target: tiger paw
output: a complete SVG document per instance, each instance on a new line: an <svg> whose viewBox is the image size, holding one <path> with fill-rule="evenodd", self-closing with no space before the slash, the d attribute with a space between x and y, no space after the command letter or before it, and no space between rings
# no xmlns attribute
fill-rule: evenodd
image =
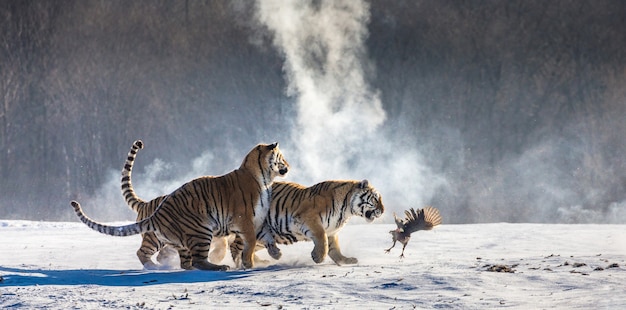
<svg viewBox="0 0 626 310"><path fill-rule="evenodd" d="M340 262L343 264L356 264L358 263L358 259L354 257L346 257Z"/></svg>
<svg viewBox="0 0 626 310"><path fill-rule="evenodd" d="M231 268L227 265L219 265L213 264L205 260L199 260L201 261L196 261L192 263L193 268L200 270L215 271L226 271L230 269Z"/></svg>
<svg viewBox="0 0 626 310"><path fill-rule="evenodd" d="M282 254L279 248L274 244L270 245L268 245L267 248L268 253L273 259L278 260L281 258Z"/></svg>
<svg viewBox="0 0 626 310"><path fill-rule="evenodd" d="M317 251L314 249L311 253L312 258L314 262L319 264L320 263L324 261L325 255L324 251Z"/></svg>
<svg viewBox="0 0 626 310"><path fill-rule="evenodd" d="M181 261L180 268L186 270L192 270L194 267L191 262L192 261Z"/></svg>
<svg viewBox="0 0 626 310"><path fill-rule="evenodd" d="M252 260L243 260L243 261L242 265L244 270L247 269L252 269L254 266L254 264Z"/></svg>

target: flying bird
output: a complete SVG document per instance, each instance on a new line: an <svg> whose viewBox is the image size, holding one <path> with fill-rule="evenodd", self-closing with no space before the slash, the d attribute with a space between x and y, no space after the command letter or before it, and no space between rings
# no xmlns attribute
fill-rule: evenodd
<svg viewBox="0 0 626 310"><path fill-rule="evenodd" d="M398 228L389 232L391 233L393 239L393 243L391 247L384 252L388 253L394 247L397 241L403 244L402 252L400 256L402 259L404 256L404 250L410 239L411 233L421 230L430 230L441 223L442 219L438 209L433 207L424 207L426 208L420 209L416 212L413 208L405 211L406 219L399 219L394 212L394 216L395 222Z"/></svg>

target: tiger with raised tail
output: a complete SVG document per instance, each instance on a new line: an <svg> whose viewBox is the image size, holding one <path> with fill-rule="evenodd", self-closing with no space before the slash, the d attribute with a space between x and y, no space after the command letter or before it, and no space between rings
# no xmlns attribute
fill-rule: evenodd
<svg viewBox="0 0 626 310"><path fill-rule="evenodd" d="M290 244L300 241L313 241L314 247L311 256L315 263L321 263L327 255L338 265L349 264L356 264L359 260L354 257L347 257L342 254L339 244L338 237L339 232L352 216L359 216L364 218L367 222L371 222L383 214L384 208L381 195L371 186L367 180L357 181L326 181L307 187L292 182L273 182L271 204L263 229L258 236L260 245L267 247L271 257L276 259L281 256L274 244L265 242L272 239L277 244ZM236 265L239 265L241 252L245 247L245 242L237 235L230 245L231 254ZM225 242L216 240L214 251L224 252ZM220 255L212 255L212 259L221 260Z"/></svg>
<svg viewBox="0 0 626 310"><path fill-rule="evenodd" d="M137 213L137 223L151 215L156 209L165 196L160 196L150 201L145 201L136 195L132 182L132 172L136 157L140 149L143 149L144 145L141 140L136 140L133 144L128 154L122 170L121 187L122 195L130 208ZM142 242L137 254L140 261L146 269L159 269L166 263L170 262L178 253L171 247L158 240L154 232L142 233ZM208 261L212 262L221 261L226 254L213 250L209 255L220 257L219 260L210 256ZM215 248L215 242L226 242L226 239L214 238L210 247ZM158 264L154 263L152 258L158 251L157 260ZM217 246L218 249L227 249L228 245L223 246ZM255 254L254 261L259 261ZM235 237L231 236L230 241Z"/></svg>
<svg viewBox="0 0 626 310"><path fill-rule="evenodd" d="M257 234L262 228L269 209L273 179L277 176L285 176L289 167L278 147L278 142L270 145L260 143L248 153L239 168L227 174L218 177L208 176L198 178L190 181L163 198L153 214L133 224L121 226L111 226L98 223L88 218L83 212L79 203L75 201L70 202L78 217L90 228L102 233L115 236L127 236L152 232L163 245L171 246L178 251L182 269L227 270L229 266L210 263L207 259L209 249L213 238L235 234L242 240L243 250L241 257L244 269L254 267L253 257ZM274 240L263 240L271 245Z"/></svg>

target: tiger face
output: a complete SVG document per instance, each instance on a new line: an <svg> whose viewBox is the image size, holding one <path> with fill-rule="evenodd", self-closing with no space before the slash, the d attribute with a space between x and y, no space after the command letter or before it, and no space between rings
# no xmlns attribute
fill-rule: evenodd
<svg viewBox="0 0 626 310"><path fill-rule="evenodd" d="M249 153L242 164L251 171L255 171L266 180L274 179L277 175L283 177L288 173L289 167L288 162L284 159L283 155L278 146L278 142L271 144L261 144L259 145Z"/></svg>
<svg viewBox="0 0 626 310"><path fill-rule="evenodd" d="M289 164L284 158L278 147L278 143L277 142L269 146L272 150L268 156L268 160L269 166L273 172L275 176L279 176L284 177L288 173L289 169Z"/></svg>
<svg viewBox="0 0 626 310"><path fill-rule="evenodd" d="M377 192L375 188L371 187L367 180L362 180L359 184L358 188L352 197L352 202L351 202L353 214L363 217L369 223L380 217L384 211L384 207L381 195Z"/></svg>

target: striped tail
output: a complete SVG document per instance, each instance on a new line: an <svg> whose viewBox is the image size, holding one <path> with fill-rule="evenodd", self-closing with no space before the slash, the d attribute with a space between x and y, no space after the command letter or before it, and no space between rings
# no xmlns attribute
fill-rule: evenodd
<svg viewBox="0 0 626 310"><path fill-rule="evenodd" d="M141 207L147 203L137 196L132 185L131 177L134 161L136 157L138 150L142 149L144 145L141 140L136 140L133 144L128 154L123 170L122 169L121 188L122 194L128 206L135 212L139 213Z"/></svg>
<svg viewBox="0 0 626 310"><path fill-rule="evenodd" d="M90 228L101 233L114 236L129 236L154 231L154 226L152 225L151 218L147 218L139 222L128 225L120 226L112 226L101 224L91 219L85 215L80 205L77 201L71 201L71 204L80 220Z"/></svg>

